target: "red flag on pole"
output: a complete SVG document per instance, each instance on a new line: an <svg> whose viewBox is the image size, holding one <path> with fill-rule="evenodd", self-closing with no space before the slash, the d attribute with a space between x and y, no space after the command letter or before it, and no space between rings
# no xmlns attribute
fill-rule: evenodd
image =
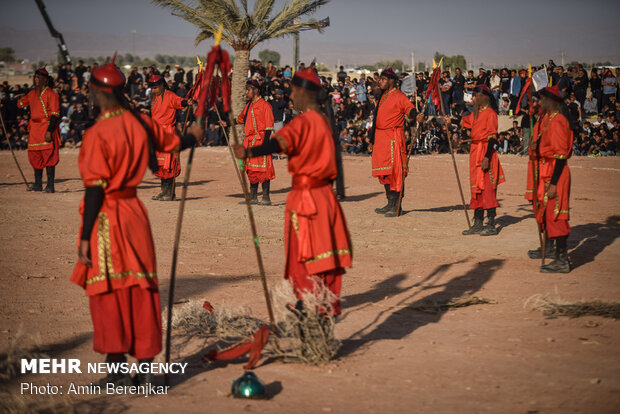
<svg viewBox="0 0 620 414"><path fill-rule="evenodd" d="M439 82L441 69L440 65L434 69L428 86L426 90L423 95L424 99L427 100L430 96L436 108L439 108L440 104L440 100L439 93L440 93L439 86Z"/></svg>

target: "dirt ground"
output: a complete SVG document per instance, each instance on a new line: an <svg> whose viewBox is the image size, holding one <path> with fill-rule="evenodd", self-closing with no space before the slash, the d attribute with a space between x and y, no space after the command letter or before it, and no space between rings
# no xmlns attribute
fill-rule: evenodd
<svg viewBox="0 0 620 414"><path fill-rule="evenodd" d="M569 301L590 300L617 301L620 297L620 204L620 158L572 158L569 162L572 176L570 256L575 270L565 275L539 274L539 261L527 259L526 251L538 243L532 212L523 197L527 159L509 154L501 157L508 182L500 186L499 235L495 237L461 236L465 223L449 155L414 156L402 217L387 219L374 213L374 208L384 205L383 188L370 175L370 157L344 157L348 199L342 203L354 245L354 265L343 281L343 314L336 327L336 336L343 341L337 360L319 367L262 360L255 372L266 384L272 398L266 401L242 400L229 397L231 382L243 373L244 360L203 367L198 361L205 349L197 346L174 350L174 360L191 362L188 374L171 378L173 386L166 396L84 396L72 399L76 412L153 412L374 413L451 412L476 413L612 413L620 411L620 321L600 317L550 318L531 308L537 294ZM78 207L83 191L77 168L78 150L62 150L55 195L26 192L8 151L0 153L0 345L19 339L22 350L38 344L53 358L80 358L83 364L104 360L92 351L92 328L87 300L82 290L68 281L77 257ZM216 307L249 305L257 317L267 318L245 210L228 152L223 148L196 150L179 259L176 299L207 299ZM284 160L275 160L277 178L272 185L274 206L255 208L269 285L280 282L284 266L283 235L284 202L291 184ZM151 201L159 185L148 173L138 192L149 212L157 252L162 301L166 301L178 204ZM57 385L86 384L97 379L95 374L22 375L2 384L1 389L18 396L22 382ZM459 297L466 294L490 299L498 303L472 306L431 314L412 309L421 303ZM466 189L467 155L459 155L456 160ZM30 180L33 176L24 151L17 155ZM66 396L52 398L51 402L67 402ZM42 396L33 396L30 401L48 401Z"/></svg>

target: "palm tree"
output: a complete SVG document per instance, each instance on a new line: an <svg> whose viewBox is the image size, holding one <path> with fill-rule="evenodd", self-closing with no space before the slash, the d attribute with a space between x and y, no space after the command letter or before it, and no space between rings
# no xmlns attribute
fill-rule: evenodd
<svg viewBox="0 0 620 414"><path fill-rule="evenodd" d="M222 37L235 51L233 67L232 92L232 106L235 114L241 113L244 105L244 89L249 66L250 51L258 44L267 40L292 35L302 30L316 30L320 32L328 23L314 19L310 19L305 22L300 22L300 17L313 13L321 6L325 4L330 0L289 0L276 15L271 16L275 0L257 0L251 13L248 9L247 0L152 0L153 4L172 9L172 15L180 17L196 26L200 31L195 40L196 45L206 39L213 37L221 25L223 29Z"/></svg>

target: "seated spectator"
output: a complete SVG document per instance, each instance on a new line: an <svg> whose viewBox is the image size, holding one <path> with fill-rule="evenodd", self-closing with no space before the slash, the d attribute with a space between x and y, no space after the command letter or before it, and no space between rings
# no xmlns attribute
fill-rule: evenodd
<svg viewBox="0 0 620 414"><path fill-rule="evenodd" d="M507 93L503 93L501 96L501 99L498 105L499 107L499 114L502 115L507 115L509 111L510 107L510 102L509 97Z"/></svg>
<svg viewBox="0 0 620 414"><path fill-rule="evenodd" d="M583 110L586 116L590 116L595 115L598 113L598 104L597 99L593 97L591 93L588 93L585 102L584 100Z"/></svg>
<svg viewBox="0 0 620 414"><path fill-rule="evenodd" d="M70 125L69 118L65 116L63 116L61 121L59 125L60 132L62 145L64 145L69 136L70 129Z"/></svg>

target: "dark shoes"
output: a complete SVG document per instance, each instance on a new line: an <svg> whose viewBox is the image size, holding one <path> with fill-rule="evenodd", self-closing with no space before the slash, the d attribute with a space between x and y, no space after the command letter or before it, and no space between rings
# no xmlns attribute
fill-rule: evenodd
<svg viewBox="0 0 620 414"><path fill-rule="evenodd" d="M40 170L36 169L34 171L35 180L33 184L27 187L27 191L43 191L42 184L42 179L43 171L41 168Z"/></svg>
<svg viewBox="0 0 620 414"><path fill-rule="evenodd" d="M545 245L545 258L549 258L553 257L555 253L554 242L553 240L546 240ZM541 248L539 247L533 250L528 250L527 254L530 259L542 259Z"/></svg>
<svg viewBox="0 0 620 414"><path fill-rule="evenodd" d="M474 218L474 224L468 229L463 231L462 234L465 235L470 235L479 234L484 230L483 221L484 220L480 219Z"/></svg>
<svg viewBox="0 0 620 414"><path fill-rule="evenodd" d="M555 259L551 262L540 267L540 273L569 273L571 269L570 267L570 263L567 252L567 248L563 247L558 248L556 244L556 250Z"/></svg>

